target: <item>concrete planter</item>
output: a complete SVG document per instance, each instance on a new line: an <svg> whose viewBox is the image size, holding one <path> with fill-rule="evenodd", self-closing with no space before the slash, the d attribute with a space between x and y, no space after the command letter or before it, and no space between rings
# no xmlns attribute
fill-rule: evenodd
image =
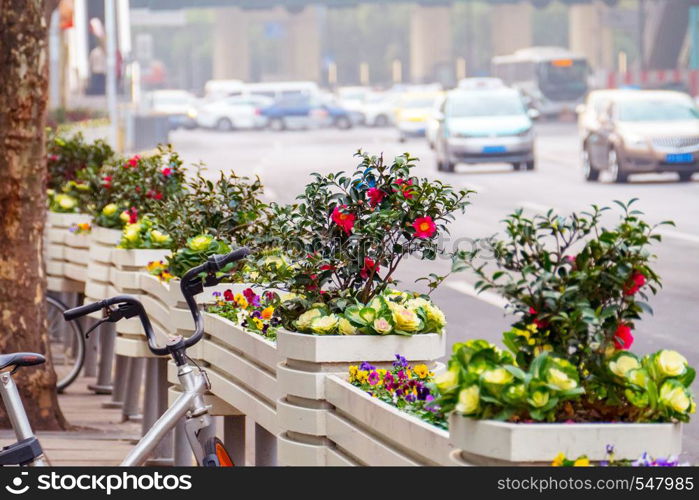
<svg viewBox="0 0 699 500"><path fill-rule="evenodd" d="M281 429L279 448L279 460L281 465L318 465L318 456L327 461L329 441L329 422L332 406L328 401L327 384L328 375L337 374L345 376L349 365L366 361L376 365L389 365L399 353L412 363L422 362L435 367L435 360L444 355L446 334L427 334L408 336L389 335L383 336L364 335L346 336L320 336L281 331L276 335L280 360L277 372L280 389L280 398L277 404L277 411ZM312 454L309 445L317 447ZM302 457L313 457L309 463Z"/></svg>
<svg viewBox="0 0 699 500"><path fill-rule="evenodd" d="M90 222L90 217L85 214L70 214L47 212L47 216L44 234L46 268L47 272L47 290L58 292L81 293L84 289L84 280L79 280L68 278L65 271L66 257L71 253L65 243L66 236L70 235L69 228L75 224ZM72 267L70 273L75 276L85 277L81 270Z"/></svg>
<svg viewBox="0 0 699 500"><path fill-rule="evenodd" d="M64 235L64 257L63 272L64 276L72 280L84 283L87 283L87 270L90 240L90 236L86 234L76 234L68 232Z"/></svg>
<svg viewBox="0 0 699 500"><path fill-rule="evenodd" d="M111 281L111 254L120 240L122 232L116 229L111 229L95 226L90 233L88 250L84 260L86 267L85 302L95 302L116 294L112 286ZM100 318L102 313L98 312L90 315L95 318Z"/></svg>
<svg viewBox="0 0 699 500"><path fill-rule="evenodd" d="M606 445L614 445L616 458L637 459L645 452L654 457L665 457L681 454L682 425L678 424L588 423L575 424L557 423L540 423L524 424L472 419L453 413L450 418L449 425L450 440L456 451L452 455L455 462L464 465L548 465L561 451L571 460L585 454L592 462L606 459Z"/></svg>

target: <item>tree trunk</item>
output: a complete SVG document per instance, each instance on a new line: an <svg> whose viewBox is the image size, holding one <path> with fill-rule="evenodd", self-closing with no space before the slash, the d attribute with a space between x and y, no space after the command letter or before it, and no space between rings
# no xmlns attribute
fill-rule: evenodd
<svg viewBox="0 0 699 500"><path fill-rule="evenodd" d="M49 355L45 302L46 281L43 254L43 235L46 207L46 164L44 142L44 129L48 87L47 28L45 17L52 0L0 0L0 353L31 351ZM67 425L58 404L55 388L56 377L50 358L46 364L35 368L21 368L15 376L30 420L36 429L64 429ZM8 426L8 421L4 412L0 407L0 426Z"/></svg>

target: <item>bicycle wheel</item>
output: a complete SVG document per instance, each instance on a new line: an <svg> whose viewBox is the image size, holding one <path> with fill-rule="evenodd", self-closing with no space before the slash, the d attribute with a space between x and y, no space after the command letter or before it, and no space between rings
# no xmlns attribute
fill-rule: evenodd
<svg viewBox="0 0 699 500"><path fill-rule="evenodd" d="M83 366L85 354L85 341L82 327L78 321L66 322L63 317L63 312L69 308L57 299L47 296L47 317L51 359L57 376L57 392L62 392L74 381Z"/></svg>
<svg viewBox="0 0 699 500"><path fill-rule="evenodd" d="M207 467L233 467L234 464L223 443L218 437L213 437L206 440L204 448L205 456L203 460L202 466Z"/></svg>

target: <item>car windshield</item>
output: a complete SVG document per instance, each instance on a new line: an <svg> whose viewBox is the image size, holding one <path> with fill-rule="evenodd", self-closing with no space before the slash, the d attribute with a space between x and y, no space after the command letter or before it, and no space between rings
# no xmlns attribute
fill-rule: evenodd
<svg viewBox="0 0 699 500"><path fill-rule="evenodd" d="M645 100L635 100L623 101L617 104L618 112L618 120L624 122L661 121L673 121L694 120L699 119L699 110L690 102L677 100L643 99Z"/></svg>
<svg viewBox="0 0 699 500"><path fill-rule="evenodd" d="M456 118L463 117L511 116L525 114L524 106L519 96L513 95L475 93L468 96L451 97L447 101L445 111L447 116Z"/></svg>

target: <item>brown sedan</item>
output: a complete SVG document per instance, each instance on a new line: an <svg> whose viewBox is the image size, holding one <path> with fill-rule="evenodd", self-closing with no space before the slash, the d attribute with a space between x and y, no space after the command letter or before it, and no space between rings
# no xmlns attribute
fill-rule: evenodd
<svg viewBox="0 0 699 500"><path fill-rule="evenodd" d="M601 171L607 170L615 183L627 182L629 174L659 172L677 172L681 181L689 181L694 173L699 172L699 111L691 97L683 93L668 91L600 91L600 99L595 99L595 91L587 98L596 102L596 117L580 122L583 145L583 164L586 180L597 181ZM587 113L595 113L591 110L583 110Z"/></svg>

